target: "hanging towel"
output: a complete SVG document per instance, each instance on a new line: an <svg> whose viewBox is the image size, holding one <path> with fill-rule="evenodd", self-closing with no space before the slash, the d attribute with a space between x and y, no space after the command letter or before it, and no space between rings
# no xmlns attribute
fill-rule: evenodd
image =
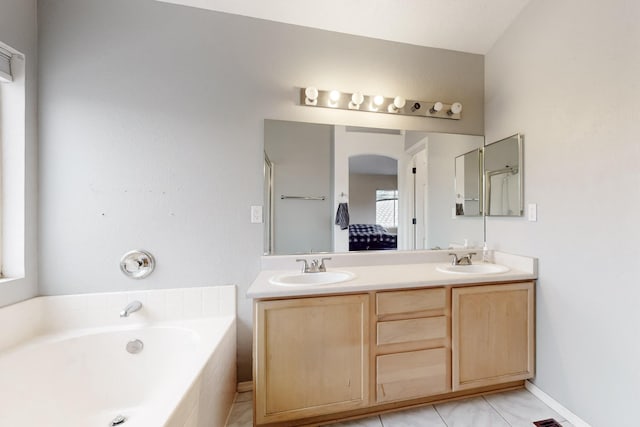
<svg viewBox="0 0 640 427"><path fill-rule="evenodd" d="M348 203L339 203L336 214L335 224L340 226L341 230L347 229L349 225L349 220Z"/></svg>

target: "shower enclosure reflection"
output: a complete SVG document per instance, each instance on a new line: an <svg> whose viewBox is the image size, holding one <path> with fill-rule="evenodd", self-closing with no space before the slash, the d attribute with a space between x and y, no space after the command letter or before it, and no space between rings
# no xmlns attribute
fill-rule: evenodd
<svg viewBox="0 0 640 427"><path fill-rule="evenodd" d="M524 207L522 171L523 145L523 138L521 134L517 134L488 145L484 149L484 168L486 192L485 201L486 215L491 216L522 216Z"/></svg>
<svg viewBox="0 0 640 427"><path fill-rule="evenodd" d="M483 212L483 201L482 197L483 189L483 181L482 176L483 166L482 161L483 152L481 148L478 148L455 158L455 182L456 204L456 216L480 216Z"/></svg>

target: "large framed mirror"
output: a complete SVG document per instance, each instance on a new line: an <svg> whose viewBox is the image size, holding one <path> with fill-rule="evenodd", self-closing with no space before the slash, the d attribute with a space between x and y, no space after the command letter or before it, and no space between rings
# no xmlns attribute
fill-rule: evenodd
<svg viewBox="0 0 640 427"><path fill-rule="evenodd" d="M524 200L523 193L524 189L522 168L523 164L523 136L519 133L485 146L484 151L485 209L487 216L522 216L524 209Z"/></svg>
<svg viewBox="0 0 640 427"><path fill-rule="evenodd" d="M484 146L484 136L446 134L429 132L355 127L274 120L265 120L264 139L265 169L265 253L277 255L322 252L342 252L368 250L398 250L443 249L460 245L465 241L479 245L484 241L484 219L480 216L455 216L456 197L452 190L455 174L454 158ZM342 203L350 220L346 224L338 211Z"/></svg>

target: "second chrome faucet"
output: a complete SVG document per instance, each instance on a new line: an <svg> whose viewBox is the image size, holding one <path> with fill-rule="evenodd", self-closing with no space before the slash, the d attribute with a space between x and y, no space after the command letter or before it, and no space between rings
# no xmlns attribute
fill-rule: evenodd
<svg viewBox="0 0 640 427"><path fill-rule="evenodd" d="M475 252L471 252L459 258L457 253L449 253L450 256L453 256L451 263L453 265L472 265L472 256L477 254Z"/></svg>

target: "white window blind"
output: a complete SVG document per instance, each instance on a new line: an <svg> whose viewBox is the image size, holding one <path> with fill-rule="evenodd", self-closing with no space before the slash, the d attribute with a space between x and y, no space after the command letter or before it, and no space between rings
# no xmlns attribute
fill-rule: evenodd
<svg viewBox="0 0 640 427"><path fill-rule="evenodd" d="M0 49L0 81L9 82L13 80L11 69L11 53L1 48Z"/></svg>

